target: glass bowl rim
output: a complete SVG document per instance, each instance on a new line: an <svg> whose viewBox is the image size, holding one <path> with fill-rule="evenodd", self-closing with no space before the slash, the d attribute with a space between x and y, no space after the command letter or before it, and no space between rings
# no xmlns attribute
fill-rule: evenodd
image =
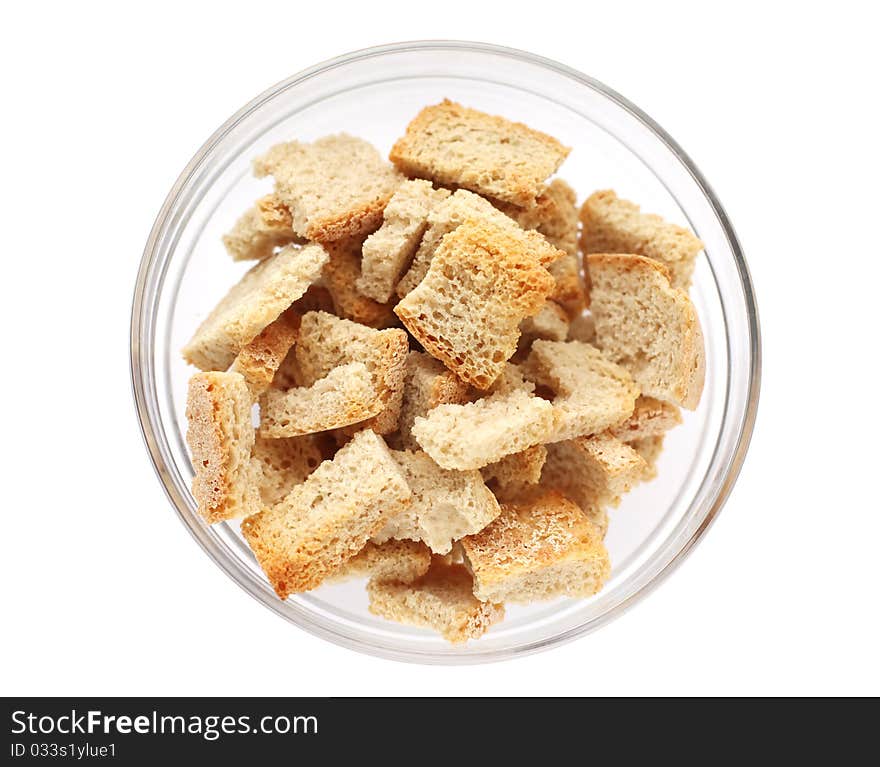
<svg viewBox="0 0 880 767"><path fill-rule="evenodd" d="M727 500L741 470L754 429L760 392L762 353L759 319L753 284L737 235L720 201L696 164L664 129L632 102L597 80L557 61L522 50L488 43L453 40L418 40L368 47L337 56L291 75L261 93L226 120L202 145L174 182L151 228L137 274L132 303L130 333L130 371L132 391L141 434L156 473L177 516L205 552L239 587L278 615L310 633L349 648L387 659L419 663L456 664L498 661L539 651L579 638L619 616L650 593L677 568L716 519ZM652 577L611 609L587 623L556 637L531 642L523 646L460 656L445 654L419 654L379 647L354 636L338 634L316 624L300 622L269 601L242 577L201 525L188 511L188 506L169 474L153 423L151 401L144 377L153 378L152 365L142 366L142 330L147 311L155 308L155 300L148 301L147 290L157 254L157 245L168 218L175 209L182 190L218 143L247 117L283 91L314 76L341 66L384 55L432 50L484 53L513 59L555 72L599 93L631 115L657 137L681 163L704 196L722 228L736 265L745 305L749 331L749 360L748 387L740 429L717 495L694 532Z"/></svg>

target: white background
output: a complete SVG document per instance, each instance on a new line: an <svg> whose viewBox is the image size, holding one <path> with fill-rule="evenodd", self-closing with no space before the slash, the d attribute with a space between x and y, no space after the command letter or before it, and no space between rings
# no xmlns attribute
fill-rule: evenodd
<svg viewBox="0 0 880 767"><path fill-rule="evenodd" d="M237 3L24 4L5 10L0 43L2 82L2 343L2 609L0 694L344 695L384 694L879 694L880 529L877 372L880 243L876 24L859 3L822 4L823 14L798 4L600 3L526 5L507 2ZM415 667L355 654L298 631L244 594L204 555L178 522L154 475L137 427L128 378L128 331L131 294L144 241L168 189L190 157L217 126L258 92L304 67L349 50L396 40L445 37L488 41L541 53L597 77L641 106L684 146L714 186L740 235L754 277L764 330L764 381L756 434L741 477L719 521L682 567L649 598L604 629L565 647L514 662L463 668Z"/></svg>

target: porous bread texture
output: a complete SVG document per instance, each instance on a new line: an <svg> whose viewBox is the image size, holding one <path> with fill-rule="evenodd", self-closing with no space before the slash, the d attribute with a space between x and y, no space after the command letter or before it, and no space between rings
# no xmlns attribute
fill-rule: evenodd
<svg viewBox="0 0 880 767"><path fill-rule="evenodd" d="M581 314L573 319L569 326L567 340L573 340L580 341L592 344L595 342L595 325L594 320L591 314Z"/></svg>
<svg viewBox="0 0 880 767"><path fill-rule="evenodd" d="M255 438L251 417L252 401L244 379L240 374L232 372L202 372L190 377L185 414L188 422L186 440L190 449L194 474L192 490L201 517L210 524L251 514L260 509L259 483L260 479L259 466L250 460Z"/></svg>
<svg viewBox="0 0 880 767"><path fill-rule="evenodd" d="M540 234L522 229L518 224L488 201L478 195L460 188L446 199L438 203L429 214L427 219L428 225L413 259L409 269L397 285L397 293L402 299L424 279L436 251L444 237L466 222L472 221L495 225L506 231L521 251L548 267L560 260L565 254L552 245Z"/></svg>
<svg viewBox="0 0 880 767"><path fill-rule="evenodd" d="M610 431L611 435L625 442L631 442L648 437L659 436L683 422L679 408L669 403L661 401L651 397L641 396L635 402L633 414L624 422Z"/></svg>
<svg viewBox="0 0 880 767"><path fill-rule="evenodd" d="M370 428L380 434L388 434L396 430L403 399L404 381L409 343L406 332L399 329L378 330L322 312L309 312L303 316L300 329L300 337L295 348L298 370L302 384L307 386L324 377L335 367L354 362L362 362L370 373L377 396L378 411L375 416L360 424L358 428Z"/></svg>
<svg viewBox="0 0 880 767"><path fill-rule="evenodd" d="M662 451L664 442L665 434L658 434L660 435L649 436L638 439L630 443L631 447L642 457L646 464L642 477L642 481L649 481L653 479L657 476L657 461Z"/></svg>
<svg viewBox="0 0 880 767"><path fill-rule="evenodd" d="M291 594L313 589L361 550L370 538L380 530L390 516L400 512L410 500L411 493L401 472L382 439L370 430L362 430L331 459L321 463L302 484L296 486L280 503L243 520L241 530L273 588L282 600Z"/></svg>
<svg viewBox="0 0 880 767"><path fill-rule="evenodd" d="M533 342L530 354L522 368L533 381L552 390L555 395L551 405L557 420L553 434L545 441L554 442L600 432L619 425L632 415L639 389L626 369L609 361L598 349L586 343L575 341L554 342L539 339Z"/></svg>
<svg viewBox="0 0 880 767"><path fill-rule="evenodd" d="M443 189L434 190L430 181L415 179L404 182L394 194L384 210L382 226L367 238L362 247L361 273L356 282L356 287L359 293L380 303L386 303L390 300L401 277L408 268L428 226L428 215L435 206L450 195L449 190Z"/></svg>
<svg viewBox="0 0 880 767"><path fill-rule="evenodd" d="M272 174L275 180L275 196L290 209L292 228L299 236L316 241L331 241L368 232L380 225L383 209L403 179L400 173L385 161L374 147L364 140L343 133L324 137L310 144L294 141L275 145L265 154L254 161L254 171L257 178Z"/></svg>
<svg viewBox="0 0 880 767"><path fill-rule="evenodd" d="M565 340L568 334L569 326L568 315L560 305L551 300L547 300L537 314L524 320L520 323L521 338L520 342L521 346L530 344L535 339L541 339L559 341Z"/></svg>
<svg viewBox="0 0 880 767"><path fill-rule="evenodd" d="M341 317L375 328L385 328L395 325L398 321L390 304L380 303L359 293L356 286L361 274L361 254L364 241L363 236L342 239L326 245L329 258L323 270L323 280L332 301L332 310Z"/></svg>
<svg viewBox="0 0 880 767"><path fill-rule="evenodd" d="M236 357L230 369L243 375L253 398L256 400L272 383L280 366L295 342L299 330L300 315L289 309L265 328L251 341L242 348Z"/></svg>
<svg viewBox="0 0 880 767"><path fill-rule="evenodd" d="M458 186L523 207L531 207L545 186L544 181L556 171L571 150L552 137L534 130L526 125L464 107L447 99L439 104L424 108L408 125L404 136L396 142L390 153L390 160L407 175L431 178L440 184Z"/></svg>
<svg viewBox="0 0 880 767"><path fill-rule="evenodd" d="M297 241L298 237L293 230L290 212L274 195L270 194L260 199L237 220L233 228L222 238L225 248L234 261L251 260L262 260L272 255L276 248Z"/></svg>
<svg viewBox="0 0 880 767"><path fill-rule="evenodd" d="M510 500L519 496L539 482L547 455L547 449L543 444L538 444L519 452L506 456L500 460L479 469L484 480L496 497L503 501Z"/></svg>
<svg viewBox="0 0 880 767"><path fill-rule="evenodd" d="M528 603L562 596L575 597L588 597L598 592L610 575L610 561L600 532L578 507L559 493L551 491L521 502L504 504L501 515L482 532L461 540L466 565L473 575L475 596L482 601L495 602Z"/></svg>
<svg viewBox="0 0 880 767"><path fill-rule="evenodd" d="M408 540L389 540L381 544L368 542L360 552L346 562L331 576L324 582L336 582L361 577L371 577L377 581L393 580L402 583L409 583L426 573L430 566L432 557L430 549L424 543Z"/></svg>
<svg viewBox="0 0 880 767"><path fill-rule="evenodd" d="M396 434L390 437L390 444L403 449L419 449L419 445L412 436L411 431L415 418L426 415L429 411L441 404L462 404L469 401L470 387L438 361L426 354L412 350L407 357L404 386L403 400Z"/></svg>
<svg viewBox="0 0 880 767"><path fill-rule="evenodd" d="M531 381L527 379L521 366L515 363L509 362L505 366L499 376L488 390L488 394L499 394L520 391L528 393L535 393L535 384Z"/></svg>
<svg viewBox="0 0 880 767"><path fill-rule="evenodd" d="M259 490L263 506L272 506L280 501L297 485L304 481L308 476L323 461L323 455L317 440L311 435L278 439L269 439L257 434L253 449L253 459L259 464L260 470Z"/></svg>
<svg viewBox="0 0 880 767"><path fill-rule="evenodd" d="M498 502L487 487L479 471L450 471L442 469L422 451L392 451L412 492L412 498L407 508L390 518L384 528L372 539L379 543L392 539L409 539L423 542L436 554L447 554L451 549L454 541L465 535L480 531L500 513Z"/></svg>
<svg viewBox="0 0 880 767"><path fill-rule="evenodd" d="M290 245L251 268L220 302L202 323L182 351L185 360L203 370L227 370L241 349L293 303L305 293L310 284L318 278L328 258L326 250L316 243L301 248Z"/></svg>
<svg viewBox="0 0 880 767"><path fill-rule="evenodd" d="M380 413L383 407L373 376L363 362L354 362L333 367L325 376L307 387L299 387L286 390L268 389L260 399L261 422L259 431L262 436L269 438L291 437L315 433L359 423Z"/></svg>
<svg viewBox="0 0 880 767"><path fill-rule="evenodd" d="M705 379L705 352L702 332L696 311L686 292L671 286L666 268L651 258L628 254L590 254L588 260L593 282L591 311L596 325L596 344L612 359L629 370L643 394L692 410L696 408L700 399Z"/></svg>
<svg viewBox="0 0 880 767"><path fill-rule="evenodd" d="M368 582L369 608L373 614L398 623L434 629L450 642L459 643L482 636L493 625L504 618L504 605L480 601L474 596L472 578L466 568L458 564L447 564L435 557L427 573L410 584L373 579Z"/></svg>
<svg viewBox="0 0 880 767"><path fill-rule="evenodd" d="M461 379L483 390L487 389L503 370L505 362L516 352L520 321L538 312L553 286L553 279L545 267L519 247L518 241L505 229L489 223L467 222L444 237L435 254L425 279L396 306L395 313L428 353L440 360Z"/></svg>
<svg viewBox="0 0 880 767"><path fill-rule="evenodd" d="M547 401L522 390L511 390L496 393L470 403L439 405L423 417L417 417L412 428L412 435L421 447L437 464L446 469L465 470L478 469L500 460L506 456L545 442L554 433L556 422L553 406Z"/></svg>
<svg viewBox="0 0 880 767"><path fill-rule="evenodd" d="M603 253L637 254L657 260L668 268L673 286L685 289L690 285L696 257L703 248L703 244L691 231L665 221L658 215L641 213L639 206L627 200L618 198L613 190L597 191L585 201L581 209L580 218L582 223L581 246L584 254Z"/></svg>

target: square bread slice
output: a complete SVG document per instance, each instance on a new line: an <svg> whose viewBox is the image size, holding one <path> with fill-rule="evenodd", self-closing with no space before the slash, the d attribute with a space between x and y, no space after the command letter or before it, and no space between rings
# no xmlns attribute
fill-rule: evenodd
<svg viewBox="0 0 880 767"><path fill-rule="evenodd" d="M340 239L326 245L329 259L323 270L323 280L332 301L333 312L346 319L375 328L386 328L398 324L398 320L390 304L380 303L358 292L356 286L361 276L361 261L363 236Z"/></svg>
<svg viewBox="0 0 880 767"><path fill-rule="evenodd" d="M390 160L407 175L429 178L443 185L456 186L523 207L531 207L544 188L546 179L556 171L571 150L552 137L532 129L526 125L464 107L447 99L439 104L424 108L408 125L404 136L396 142L390 153Z"/></svg>
<svg viewBox="0 0 880 767"><path fill-rule="evenodd" d="M646 467L642 477L642 481L649 481L653 479L657 476L657 461L662 451L665 435L662 434L640 438L631 443L631 447L641 456L646 463Z"/></svg>
<svg viewBox="0 0 880 767"><path fill-rule="evenodd" d="M401 277L408 268L427 228L429 214L435 206L450 195L449 189L433 189L431 182L419 178L403 182L384 209L383 225L367 238L362 247L361 273L356 282L356 289L363 295L381 303L387 303L391 298Z"/></svg>
<svg viewBox="0 0 880 767"><path fill-rule="evenodd" d="M626 369L609 361L599 350L588 344L576 341L554 342L539 339L533 342L531 352L522 369L535 382L554 391L552 407L556 415L556 426L551 438L545 441L553 442L596 433L619 425L632 415L639 389Z"/></svg>
<svg viewBox="0 0 880 767"><path fill-rule="evenodd" d="M437 360L424 353L413 351L407 356L403 400L398 425L398 433L391 437L394 446L404 449L419 450L419 446L411 434L411 430L416 417L425 415L431 410L441 404L462 404L469 401L470 387Z"/></svg>
<svg viewBox="0 0 880 767"><path fill-rule="evenodd" d="M402 299L424 279L436 251L444 237L464 223L470 221L493 224L505 230L516 243L519 249L548 268L566 255L536 232L527 231L489 201L464 189L459 189L446 199L437 203L428 215L428 225L413 259L410 267L397 285L397 293Z"/></svg>
<svg viewBox="0 0 880 767"><path fill-rule="evenodd" d="M275 196L270 194L262 198L239 218L231 231L222 237L227 251L234 261L253 260L262 260L272 255L277 248L299 240L293 229L290 211Z"/></svg>
<svg viewBox="0 0 880 767"><path fill-rule="evenodd" d="M521 389L499 392L467 404L448 404L435 407L425 417L416 417L412 430L412 435L424 451L441 467L460 471L478 469L500 460L506 456L547 441L554 433L556 426L554 407L547 401Z"/></svg>
<svg viewBox="0 0 880 767"><path fill-rule="evenodd" d="M252 400L244 379L240 374L227 372L206 372L193 375L189 382L186 415L188 425L186 440L190 449L194 474L192 490L201 517L210 524L255 513L261 507L259 466L251 460L255 437L251 416Z"/></svg>
<svg viewBox="0 0 880 767"><path fill-rule="evenodd" d="M201 324L182 352L185 360L203 370L227 370L243 347L251 341L293 303L305 293L310 284L318 278L328 258L326 250L316 243L301 248L290 245L251 268L227 294Z"/></svg>
<svg viewBox="0 0 880 767"><path fill-rule="evenodd" d="M519 452L506 456L499 461L488 465L480 469L483 479L498 499L505 500L510 500L519 496L539 483L541 478L542 471L547 455L547 449L543 444L538 444Z"/></svg>
<svg viewBox="0 0 880 767"><path fill-rule="evenodd" d="M434 553L445 554L450 551L455 540L482 529L500 514L498 502L487 487L479 471L451 471L442 469L425 452L391 451L400 466L412 493L411 503L405 510L390 518L384 528L372 539L379 543L392 539L408 539L424 542Z"/></svg>
<svg viewBox="0 0 880 767"><path fill-rule="evenodd" d="M625 442L631 442L649 437L662 435L682 422L681 411L674 405L650 397L640 396L636 401L633 413L627 420L610 431L611 435Z"/></svg>
<svg viewBox="0 0 880 767"><path fill-rule="evenodd" d="M501 514L486 530L461 540L466 566L473 573L475 597L486 602L527 603L564 596L579 598L589 597L598 592L610 575L610 561L599 531L575 504L556 492L547 492L523 502L504 504Z"/></svg>
<svg viewBox="0 0 880 767"><path fill-rule="evenodd" d="M395 581L401 583L410 583L426 573L430 566L432 558L430 549L424 543L408 540L389 540L381 544L368 542L360 552L346 562L331 576L324 582L337 582L354 578L371 577L377 581Z"/></svg>
<svg viewBox="0 0 880 767"><path fill-rule="evenodd" d="M372 231L380 225L384 207L404 179L367 141L345 134L324 137L310 144L294 141L275 145L266 154L254 160L254 172L257 177L272 175L275 179L275 195L291 212L293 230L302 237L316 241L331 241Z"/></svg>
<svg viewBox="0 0 880 767"><path fill-rule="evenodd" d="M241 530L278 597L285 600L290 594L313 589L361 550L370 538L381 529L389 517L401 511L408 504L411 494L399 468L381 437L368 429L360 432L330 460L322 462L302 484L296 486L281 502L242 521Z"/></svg>
<svg viewBox="0 0 880 767"><path fill-rule="evenodd" d="M309 312L302 317L299 340L295 348L297 362L303 385L309 386L340 365L361 361L370 373L377 396L378 413L371 420L361 423L359 428L370 428L381 434L389 434L397 429L403 399L404 381L409 344L406 332L400 329L378 330L322 312Z"/></svg>
<svg viewBox="0 0 880 767"><path fill-rule="evenodd" d="M671 286L668 272L664 266L651 258L626 254L590 254L587 259L593 280L591 309L596 325L596 343L610 358L629 370L644 394L692 410L697 407L702 393L705 375L705 353L703 337L697 313L686 292Z"/></svg>
<svg viewBox="0 0 880 767"><path fill-rule="evenodd" d="M263 506L271 506L281 501L297 485L303 482L323 460L323 454L317 440L311 435L282 439L268 439L257 434L253 449L253 458L260 466L260 481L259 488Z"/></svg>
<svg viewBox="0 0 880 767"><path fill-rule="evenodd" d="M230 369L243 375L254 400L270 387L280 366L289 352L297 337L301 316L292 309L288 309L280 317L265 328L251 341L243 347L235 359Z"/></svg>
<svg viewBox="0 0 880 767"><path fill-rule="evenodd" d="M467 222L444 237L424 280L396 306L395 313L428 353L440 360L461 379L483 390L489 388L516 350L521 320L538 313L553 285L553 278L541 263L522 250L517 239L506 229L487 223Z"/></svg>
<svg viewBox="0 0 880 767"><path fill-rule="evenodd" d="M478 600L473 593L473 580L466 568L458 564L445 564L435 558L428 572L410 584L374 579L370 580L367 587L370 612L391 621L403 624L434 629L450 642L459 643L482 636L492 625L501 621L505 615L503 605Z"/></svg>
<svg viewBox="0 0 880 767"><path fill-rule="evenodd" d="M282 390L271 388L264 393L260 401L260 435L267 438L284 438L316 433L352 425L378 415L383 407L373 376L363 362L354 362L335 367L323 378L316 381L310 386Z"/></svg>
<svg viewBox="0 0 880 767"><path fill-rule="evenodd" d="M581 237L581 246L584 254L601 253L614 253L637 254L651 258L665 265L670 273L673 286L685 289L690 285L696 257L703 248L703 243L690 231L682 227L666 222L660 216L642 213L638 205L620 198L611 190L603 190L595 193L586 200L580 212L583 229Z"/></svg>

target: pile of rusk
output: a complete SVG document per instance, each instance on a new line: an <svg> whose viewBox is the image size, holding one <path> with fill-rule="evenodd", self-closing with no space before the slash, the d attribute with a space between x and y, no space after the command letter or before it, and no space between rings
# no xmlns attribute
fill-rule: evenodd
<svg viewBox="0 0 880 767"><path fill-rule="evenodd" d="M704 383L704 351L699 322L687 291L701 242L692 234L607 191L596 192L577 210L575 192L560 178L548 183L570 151L553 138L525 126L446 101L421 110L391 150L389 164L371 144L346 134L276 145L253 163L257 177L273 176L275 189L241 217L223 241L232 259L257 261L202 323L182 354L202 371L190 380L187 408L195 500L206 523L242 518L241 532L280 599L349 577L367 577L371 612L396 622L433 628L453 643L480 636L504 616L504 603L591 596L601 589L611 570L604 540L608 512L633 485L652 477L665 432L682 421L679 408L695 409ZM259 427L251 416L259 404Z"/></svg>

